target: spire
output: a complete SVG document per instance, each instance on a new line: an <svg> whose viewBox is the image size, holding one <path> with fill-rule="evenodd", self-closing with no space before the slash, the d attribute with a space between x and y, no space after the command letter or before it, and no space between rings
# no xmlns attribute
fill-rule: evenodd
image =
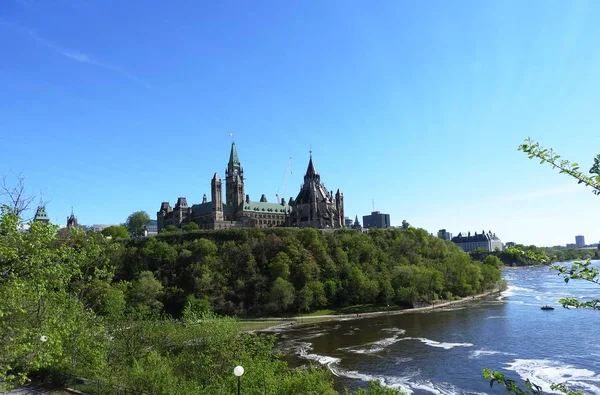
<svg viewBox="0 0 600 395"><path fill-rule="evenodd" d="M312 150L311 153L309 162L305 176L306 177L311 177L318 176L318 172L317 172L312 159Z"/></svg>
<svg viewBox="0 0 600 395"><path fill-rule="evenodd" d="M232 142L230 154L229 163L229 167L239 167L240 164L238 156L236 147L235 142Z"/></svg>

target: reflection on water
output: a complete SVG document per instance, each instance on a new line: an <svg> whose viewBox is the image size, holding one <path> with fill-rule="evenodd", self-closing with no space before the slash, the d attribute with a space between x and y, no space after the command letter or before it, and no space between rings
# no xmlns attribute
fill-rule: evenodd
<svg viewBox="0 0 600 395"><path fill-rule="evenodd" d="M292 328L279 332L279 348L293 366L300 366L309 362L326 366L336 377L338 388L366 386L369 380L380 380L384 385L400 389L410 394L444 394L507 393L499 388L490 389L489 383L482 379L481 370L485 367L506 371L511 378L530 379L549 392L551 383L569 380L570 384L589 393L600 394L600 312L585 310L565 310L556 302L559 298L572 295L584 300L599 295L600 289L592 284L574 280L565 285L563 280L545 267L505 269L505 276L510 286L501 296L429 313L417 313L341 321ZM555 311L544 311L539 308L546 304L555 305Z"/></svg>

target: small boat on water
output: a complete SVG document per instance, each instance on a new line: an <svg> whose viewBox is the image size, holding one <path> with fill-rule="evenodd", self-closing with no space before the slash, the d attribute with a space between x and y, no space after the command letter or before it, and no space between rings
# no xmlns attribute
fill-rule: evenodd
<svg viewBox="0 0 600 395"><path fill-rule="evenodd" d="M554 307L547 305L543 306L540 308L543 310L554 310Z"/></svg>

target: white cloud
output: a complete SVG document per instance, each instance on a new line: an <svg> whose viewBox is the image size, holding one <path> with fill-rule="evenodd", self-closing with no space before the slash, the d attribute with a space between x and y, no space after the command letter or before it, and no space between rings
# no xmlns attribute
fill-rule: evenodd
<svg viewBox="0 0 600 395"><path fill-rule="evenodd" d="M146 82L122 68L111 64L100 61L85 53L64 48L56 43L38 35L35 30L25 27L0 19L0 26L5 26L20 33L28 36L39 44L48 48L70 60L91 65L120 74L121 75L147 87L151 87Z"/></svg>

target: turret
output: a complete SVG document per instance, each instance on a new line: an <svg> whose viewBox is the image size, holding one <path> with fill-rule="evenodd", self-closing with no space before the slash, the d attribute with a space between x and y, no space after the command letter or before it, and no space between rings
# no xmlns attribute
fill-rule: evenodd
<svg viewBox="0 0 600 395"><path fill-rule="evenodd" d="M68 218L67 216L67 228L71 228L79 226L76 218L74 215L73 209L72 207L71 214Z"/></svg>
<svg viewBox="0 0 600 395"><path fill-rule="evenodd" d="M341 193L339 189L338 189L335 195L335 197L336 207L339 214L339 217L340 227L344 227L345 225L344 220L345 216L344 209L344 200L343 193Z"/></svg>
<svg viewBox="0 0 600 395"><path fill-rule="evenodd" d="M211 182L211 189L212 205L213 219L217 221L222 221L223 219L222 191L222 183L218 173L215 173Z"/></svg>
<svg viewBox="0 0 600 395"><path fill-rule="evenodd" d="M207 202L207 198L206 194L203 194L202 204L208 203Z"/></svg>
<svg viewBox="0 0 600 395"><path fill-rule="evenodd" d="M49 218L46 212L45 207L40 205L37 209L33 221L47 223L45 224L49 223Z"/></svg>

